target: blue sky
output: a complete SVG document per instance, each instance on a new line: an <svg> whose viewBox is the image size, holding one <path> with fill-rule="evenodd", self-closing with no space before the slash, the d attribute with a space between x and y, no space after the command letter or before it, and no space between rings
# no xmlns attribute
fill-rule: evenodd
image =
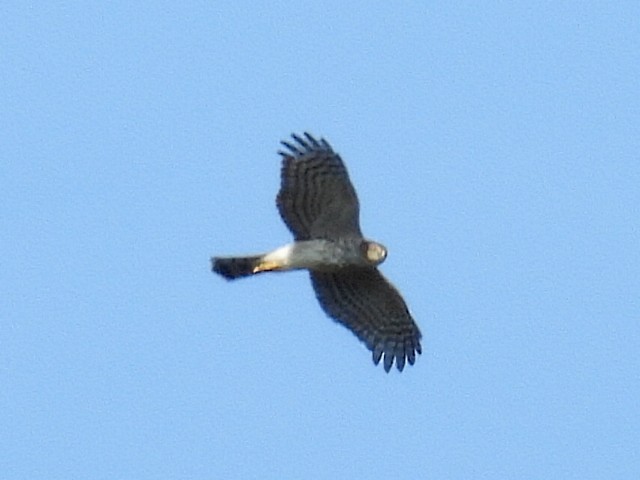
<svg viewBox="0 0 640 480"><path fill-rule="evenodd" d="M487 478L640 478L640 82L640 8L638 2L180 2L115 2L5 2L0 9L0 174L0 254L0 470L4 479ZM404 295L423 332L423 355L401 374L374 367L368 351L349 332L326 318L315 300L305 272L269 275L229 283L209 272L210 255L262 251L291 239L274 206L279 180L278 141L303 130L325 137L344 158L359 194L363 232L390 248L382 269Z"/></svg>

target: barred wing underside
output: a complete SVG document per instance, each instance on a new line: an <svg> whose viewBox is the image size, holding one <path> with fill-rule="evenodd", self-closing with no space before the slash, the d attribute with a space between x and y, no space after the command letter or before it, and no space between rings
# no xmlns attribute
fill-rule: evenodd
<svg viewBox="0 0 640 480"><path fill-rule="evenodd" d="M420 332L399 292L374 268L351 268L331 273L314 271L310 272L311 280L318 300L325 312L331 317L348 328L372 351L373 361L377 366L384 354L384 368L388 373L395 359L397 370L402 371L406 361L413 366L417 353L421 353Z"/></svg>

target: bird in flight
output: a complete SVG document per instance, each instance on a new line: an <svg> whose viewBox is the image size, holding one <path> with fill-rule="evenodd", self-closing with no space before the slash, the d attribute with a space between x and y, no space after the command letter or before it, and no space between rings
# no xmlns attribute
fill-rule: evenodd
<svg viewBox="0 0 640 480"><path fill-rule="evenodd" d="M379 243L363 238L359 223L359 201L342 159L324 139L317 140L307 132L301 136L292 134L293 142L281 141L286 150L277 152L282 156L281 185L276 201L280 216L294 236L294 242L266 253L247 256L212 257L212 270L230 280L266 272L307 269L318 301L327 315L350 330L371 350L373 361L376 365L383 359L384 370L389 372L394 362L398 370L402 371L406 363L414 365L416 353L421 354L421 333L399 292L380 272L377 267L387 256L387 249Z"/></svg>

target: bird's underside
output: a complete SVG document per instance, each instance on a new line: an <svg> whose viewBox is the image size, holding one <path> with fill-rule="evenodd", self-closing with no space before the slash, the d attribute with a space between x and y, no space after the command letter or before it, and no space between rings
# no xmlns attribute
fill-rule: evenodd
<svg viewBox="0 0 640 480"><path fill-rule="evenodd" d="M378 243L363 239L359 224L359 202L343 162L324 139L317 140L305 132L304 138L293 134L294 143L282 142L288 151L282 152L281 187L276 200L281 217L294 235L295 242L264 254L244 256L212 257L212 270L230 280L265 272L307 269L318 300L326 314L352 331L372 352L373 362L377 364L382 360L386 372L390 370L394 362L398 370L402 371L406 363L413 364L417 354L421 353L421 334L399 292L386 280L376 267L386 258L386 249Z"/></svg>
<svg viewBox="0 0 640 480"><path fill-rule="evenodd" d="M213 271L230 280L268 271L279 271L305 269L312 271L337 272L347 267L364 267L369 268L382 262L386 256L386 248L378 243L355 237L339 239L340 240L329 240L321 239L296 241L264 254L242 256L214 257L212 265Z"/></svg>

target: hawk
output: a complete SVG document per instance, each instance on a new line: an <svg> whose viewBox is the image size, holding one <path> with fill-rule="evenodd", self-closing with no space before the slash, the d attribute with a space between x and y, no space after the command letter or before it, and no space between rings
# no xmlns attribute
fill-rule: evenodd
<svg viewBox="0 0 640 480"><path fill-rule="evenodd" d="M398 370L402 371L406 363L414 365L416 353L421 354L421 333L399 292L380 272L377 267L387 257L387 249L379 243L364 238L359 227L359 201L342 159L324 139L317 140L306 132L303 136L292 134L293 142L281 141L286 150L277 152L282 156L281 187L275 201L282 219L292 233L295 241L267 253L247 256L212 257L212 270L230 280L265 272L307 269L318 301L326 314L350 330L371 350L373 361L377 366L382 358L385 371L389 372L394 362Z"/></svg>

